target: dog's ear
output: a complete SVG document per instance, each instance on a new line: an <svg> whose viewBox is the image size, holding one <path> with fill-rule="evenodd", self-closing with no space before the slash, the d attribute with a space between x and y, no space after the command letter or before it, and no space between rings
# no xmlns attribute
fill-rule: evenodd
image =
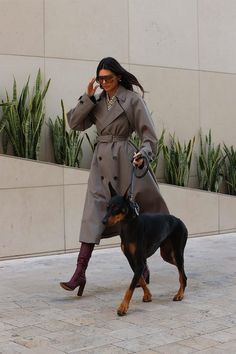
<svg viewBox="0 0 236 354"><path fill-rule="evenodd" d="M109 184L108 184L111 196L112 197L117 195L117 194L113 187L112 186L111 182L109 180Z"/></svg>

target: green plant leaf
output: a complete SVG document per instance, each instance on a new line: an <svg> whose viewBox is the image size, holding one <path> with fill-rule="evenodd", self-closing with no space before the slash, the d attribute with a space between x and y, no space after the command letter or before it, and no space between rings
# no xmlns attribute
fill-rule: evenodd
<svg viewBox="0 0 236 354"><path fill-rule="evenodd" d="M3 114L4 120L1 120L1 126L11 145L16 156L24 157L33 159L37 159L39 151L41 131L45 116L43 112L44 108L43 100L49 85L49 81L43 91L41 87L42 83L40 68L31 94L29 88L30 75L20 94L19 99L17 97L17 84L14 77L12 98L11 100L7 91L6 92L6 101L2 102L3 108Z"/></svg>

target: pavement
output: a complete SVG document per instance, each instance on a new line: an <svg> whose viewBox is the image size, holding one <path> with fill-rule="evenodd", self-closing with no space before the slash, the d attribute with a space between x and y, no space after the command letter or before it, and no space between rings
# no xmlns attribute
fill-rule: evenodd
<svg viewBox="0 0 236 354"><path fill-rule="evenodd" d="M126 260L119 248L99 249L95 250L91 259L87 273L87 284L82 298L77 298L76 292L67 292L59 287L59 281L67 281L73 272L77 256L75 253L4 261L0 262L0 353L5 354L17 353L28 354L32 353L43 354L79 353L84 354L154 354L203 353L208 354L219 353L236 354L236 234L216 235L189 239L186 247L185 258L185 267L188 278L185 299L181 302L173 302L172 299L178 288L178 276L176 268L163 261L158 252L149 260L151 275L150 289L153 296L153 302L142 303L142 289L136 289L127 316L117 317L116 310L131 279L132 273Z"/></svg>

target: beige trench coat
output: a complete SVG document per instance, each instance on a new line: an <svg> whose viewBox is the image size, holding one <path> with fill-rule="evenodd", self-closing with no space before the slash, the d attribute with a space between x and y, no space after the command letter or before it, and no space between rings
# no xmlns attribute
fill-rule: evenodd
<svg viewBox="0 0 236 354"><path fill-rule="evenodd" d="M140 151L150 160L154 152L157 140L152 119L142 98L137 93L127 90L123 86L119 86L116 96L117 100L108 112L105 92L103 92L93 101L85 94L81 96L76 107L68 112L67 116L69 125L72 129L79 130L84 130L88 128L93 124L96 124L98 135L98 142L93 156L82 220L80 234L80 241L83 242L99 244L101 238L114 236L119 234L119 224L105 229L102 220L105 215L107 204L110 198L110 194L108 186L109 180L118 193L124 194L130 184L132 167L131 160L136 149L129 140L130 136L135 129L141 139L142 143ZM154 175L150 171L141 179L135 179L134 184L134 196L140 207L140 212L161 212L168 213L168 209L161 195Z"/></svg>

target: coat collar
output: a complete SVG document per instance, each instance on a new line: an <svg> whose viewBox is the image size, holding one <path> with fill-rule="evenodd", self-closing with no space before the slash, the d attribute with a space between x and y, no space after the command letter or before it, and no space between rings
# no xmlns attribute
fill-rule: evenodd
<svg viewBox="0 0 236 354"><path fill-rule="evenodd" d="M123 101L121 102L125 102L128 90L122 86L120 85L118 88L116 95L117 99Z"/></svg>

